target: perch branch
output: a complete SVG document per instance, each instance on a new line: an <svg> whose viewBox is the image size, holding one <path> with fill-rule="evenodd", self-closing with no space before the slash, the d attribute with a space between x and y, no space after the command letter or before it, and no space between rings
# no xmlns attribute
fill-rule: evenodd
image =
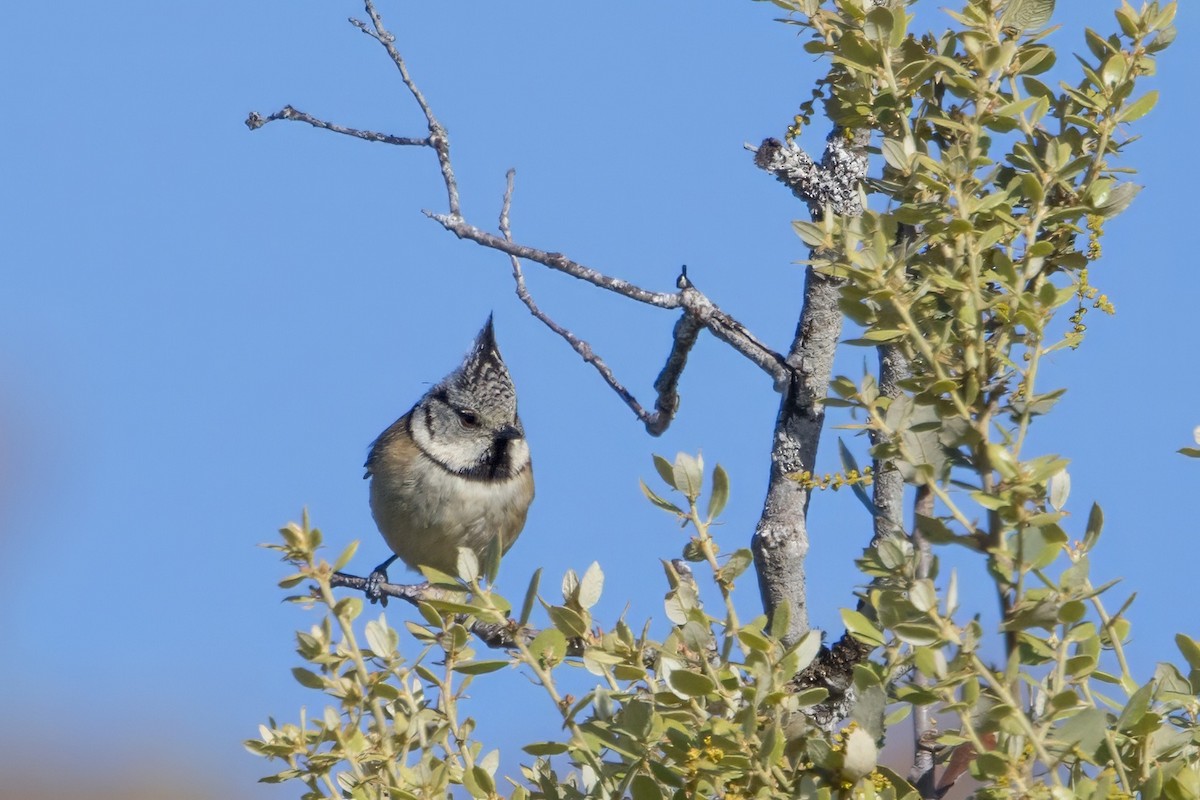
<svg viewBox="0 0 1200 800"><path fill-rule="evenodd" d="M516 649L515 636L519 635L527 642L532 641L538 631L527 628L519 627L511 621L506 624L485 622L474 619L467 628L491 649ZM385 582L378 585L378 591L383 596L402 600L416 606L429 600L458 598L429 583L413 584L394 584ZM344 587L366 592L369 581L365 578L336 571L330 578L331 587ZM568 654L581 656L583 649L581 641L577 645L578 652L569 652L574 643L569 643ZM460 615L459 622L465 622L466 617Z"/></svg>

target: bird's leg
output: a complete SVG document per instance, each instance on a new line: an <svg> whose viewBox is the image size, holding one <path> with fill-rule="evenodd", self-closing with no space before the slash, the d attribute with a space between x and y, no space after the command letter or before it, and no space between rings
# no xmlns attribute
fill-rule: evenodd
<svg viewBox="0 0 1200 800"><path fill-rule="evenodd" d="M394 555L375 567L367 579L367 584L364 590L366 596L372 604L378 601L386 608L387 602L387 597L381 593L381 586L388 581L387 569L399 556Z"/></svg>

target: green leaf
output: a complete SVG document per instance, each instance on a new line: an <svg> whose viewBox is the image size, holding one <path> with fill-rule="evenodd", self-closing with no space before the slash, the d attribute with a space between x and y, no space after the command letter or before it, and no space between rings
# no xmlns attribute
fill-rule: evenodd
<svg viewBox="0 0 1200 800"><path fill-rule="evenodd" d="M467 583L477 581L480 576L479 561L477 554L469 548L459 546L456 565L457 576Z"/></svg>
<svg viewBox="0 0 1200 800"><path fill-rule="evenodd" d="M1101 532L1103 525L1103 512L1098 504L1093 503L1089 514L1083 543L1085 551L1090 551L1095 545Z"/></svg>
<svg viewBox="0 0 1200 800"><path fill-rule="evenodd" d="M1178 633L1175 638L1176 645L1192 670L1200 670L1200 644L1183 633Z"/></svg>
<svg viewBox="0 0 1200 800"><path fill-rule="evenodd" d="M821 631L816 630L809 630L792 649L795 659L794 672L800 672L809 666L819 653L822 641Z"/></svg>
<svg viewBox="0 0 1200 800"><path fill-rule="evenodd" d="M386 657L394 652L398 641L395 631L389 627L382 612L377 620L368 621L365 626L365 635L368 646L376 655Z"/></svg>
<svg viewBox="0 0 1200 800"><path fill-rule="evenodd" d="M693 501L700 496L702 488L703 466L702 458L681 452L677 454L673 467L674 484L689 500Z"/></svg>
<svg viewBox="0 0 1200 800"><path fill-rule="evenodd" d="M1156 685L1151 681L1140 688L1132 695L1121 712L1116 724L1116 730L1128 733L1139 723L1146 714Z"/></svg>
<svg viewBox="0 0 1200 800"><path fill-rule="evenodd" d="M859 468L856 460L840 436L838 440L839 454L844 473L858 472ZM860 483L856 483L851 486L853 494L873 517L876 512L874 505L867 493L864 486Z"/></svg>
<svg viewBox="0 0 1200 800"><path fill-rule="evenodd" d="M539 586L542 569L539 567L532 575L525 595L519 620L519 624L523 626L527 624L530 618L534 604L537 598L537 594Z"/></svg>
<svg viewBox="0 0 1200 800"><path fill-rule="evenodd" d="M747 548L741 548L730 555L724 566L721 567L717 574L717 579L724 584L732 584L753 562L753 552Z"/></svg>
<svg viewBox="0 0 1200 800"><path fill-rule="evenodd" d="M1120 122L1125 123L1133 121L1142 117L1149 113L1157 103L1159 95L1158 90L1151 90L1137 100L1130 104L1123 110L1118 118Z"/></svg>
<svg viewBox="0 0 1200 800"><path fill-rule="evenodd" d="M577 574L574 569L568 568L564 574L561 584L561 591L564 602L569 603L576 599L579 589L579 579Z"/></svg>
<svg viewBox="0 0 1200 800"><path fill-rule="evenodd" d="M666 500L659 496L649 488L645 482L639 479L639 483L644 495L657 507L677 515L683 516L684 512L674 504Z"/></svg>
<svg viewBox="0 0 1200 800"><path fill-rule="evenodd" d="M887 164L903 174L909 174L911 156L906 150L904 143L900 139L884 138L880 145L882 154Z"/></svg>
<svg viewBox="0 0 1200 800"><path fill-rule="evenodd" d="M707 519L711 521L719 516L726 506L729 496L729 481L728 474L719 463L713 471L707 511Z"/></svg>
<svg viewBox="0 0 1200 800"><path fill-rule="evenodd" d="M357 597L344 597L336 602L333 608L334 614L347 620L354 620L360 615L363 607L361 599Z"/></svg>
<svg viewBox="0 0 1200 800"><path fill-rule="evenodd" d="M1055 7L1055 0L1009 0L1002 13L1000 19L1002 25L1015 28L1021 32L1041 28L1049 22Z"/></svg>
<svg viewBox="0 0 1200 800"><path fill-rule="evenodd" d="M302 573L295 573L280 580L278 583L279 588L287 589L291 588L308 579L308 576Z"/></svg>
<svg viewBox="0 0 1200 800"><path fill-rule="evenodd" d="M849 609L841 609L841 616L843 623L848 631L857 639L862 642L874 646L883 646L885 642L881 633L871 621L860 612Z"/></svg>
<svg viewBox="0 0 1200 800"><path fill-rule="evenodd" d="M679 489L675 482L673 467L665 458L656 454L652 456L654 465L656 470L664 482L673 489Z"/></svg>
<svg viewBox="0 0 1200 800"><path fill-rule="evenodd" d="M771 616L769 630L770 636L775 639L779 640L783 639L790 625L791 607L790 603L786 598L783 602L776 606Z"/></svg>
<svg viewBox="0 0 1200 800"><path fill-rule="evenodd" d="M550 741L532 743L521 747L527 753L534 756L549 756L562 754L567 752L569 748L567 744L560 742Z"/></svg>
<svg viewBox="0 0 1200 800"><path fill-rule="evenodd" d="M307 688L322 690L325 685L324 679L319 675L307 669L300 667L294 667L291 672L296 681Z"/></svg>
<svg viewBox="0 0 1200 800"><path fill-rule="evenodd" d="M332 567L333 571L338 572L342 570L349 562L353 557L359 545L359 540L354 540L344 549L335 562Z"/></svg>
<svg viewBox="0 0 1200 800"><path fill-rule="evenodd" d="M582 608L589 609L600 599L604 582L604 576L598 563L594 561L585 572L579 583L578 602Z"/></svg>
<svg viewBox="0 0 1200 800"><path fill-rule="evenodd" d="M892 13L887 7L877 6L868 13L862 28L864 35L870 40L885 46L890 44L891 33L895 24L895 19Z"/></svg>
<svg viewBox="0 0 1200 800"><path fill-rule="evenodd" d="M799 692L795 694L795 701L800 708L810 707L822 702L828 698L830 692L824 687L814 687Z"/></svg>
<svg viewBox="0 0 1200 800"><path fill-rule="evenodd" d="M937 605L937 595L932 581L925 579L920 579L913 582L908 591L909 600L916 609L923 613L936 609Z"/></svg>
<svg viewBox="0 0 1200 800"><path fill-rule="evenodd" d="M478 766L472 766L471 768L463 771L462 778L463 785L472 797L484 800L494 792L494 783L489 775Z"/></svg>
<svg viewBox="0 0 1200 800"><path fill-rule="evenodd" d="M547 606L547 612L556 628L564 634L571 637L582 637L588 634L588 624L581 615L572 609L562 606Z"/></svg>
<svg viewBox="0 0 1200 800"><path fill-rule="evenodd" d="M802 241L810 247L816 249L828 246L827 235L825 229L821 226L810 222L797 220L792 223L793 228Z"/></svg>
<svg viewBox="0 0 1200 800"><path fill-rule="evenodd" d="M563 633L555 628L546 628L539 633L528 646L532 655L552 666L562 661L567 651L567 640Z"/></svg>
<svg viewBox="0 0 1200 800"><path fill-rule="evenodd" d="M712 679L705 675L681 669L671 671L667 679L668 685L678 694L691 697L705 696L715 691L716 685Z"/></svg>
<svg viewBox="0 0 1200 800"><path fill-rule="evenodd" d="M658 785L653 778L648 775L643 774L639 774L634 776L630 784L630 790L633 800L663 800L664 796Z"/></svg>
<svg viewBox="0 0 1200 800"><path fill-rule="evenodd" d="M916 525L918 530L928 542L935 544L959 543L968 544L973 541L967 536L956 534L949 528L943 520L918 514L916 518Z"/></svg>
<svg viewBox="0 0 1200 800"><path fill-rule="evenodd" d="M1065 745L1079 747L1084 753L1093 753L1104 742L1105 734L1110 729L1106 713L1099 708L1085 708L1056 727L1053 731L1054 738Z"/></svg>
<svg viewBox="0 0 1200 800"><path fill-rule="evenodd" d="M453 670L455 672L468 675L479 675L497 671L511 664L505 660L474 660L472 661L465 661L454 665Z"/></svg>

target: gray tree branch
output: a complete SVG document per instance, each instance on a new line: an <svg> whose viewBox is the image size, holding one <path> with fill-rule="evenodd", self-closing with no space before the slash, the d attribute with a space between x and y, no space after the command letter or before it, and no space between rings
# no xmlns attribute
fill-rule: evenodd
<svg viewBox="0 0 1200 800"><path fill-rule="evenodd" d="M873 472L872 501L875 508L873 546L888 535L900 535L904 533L903 506L905 484L901 473L888 461L873 459ZM903 393L898 383L909 376L909 366L902 348L894 344L885 344L878 347L879 375L878 384L880 395L894 399ZM872 444L879 444L879 436L873 432L871 436Z"/></svg>
<svg viewBox="0 0 1200 800"><path fill-rule="evenodd" d="M794 643L809 630L805 562L809 544L806 518L810 492L789 476L814 467L824 419L824 403L832 373L832 363L843 321L839 306L841 280L817 273L810 265L806 273L803 307L787 363L791 368L790 381L782 399L774 430L767 497L752 542L764 609L773 617L782 607L789 609L785 643ZM755 153L755 165L771 173L805 203L815 220L827 213L853 217L862 213L861 184L868 166L866 148L870 132L849 132L836 126L827 138L825 152L819 166L795 144L766 139Z"/></svg>
<svg viewBox="0 0 1200 800"><path fill-rule="evenodd" d="M425 115L429 135L423 138L399 137L351 128L324 121L289 106L267 117L252 111L245 123L252 131L278 119L300 121L322 129L371 141L431 147L436 152L447 195L449 212L444 214L425 210L425 214L459 237L508 255L512 261L518 297L536 317L566 340L585 362L592 365L653 436L661 434L669 425L678 406L678 381L700 329L705 328L771 376L777 391L790 384L791 368L783 356L763 344L739 322L721 310L687 279L686 272L679 279L676 292L654 292L578 263L565 255L519 244L505 228L511 201L511 176L502 216L502 229L499 235L473 225L463 217L447 132L411 76L391 32L387 30L373 0L363 0L371 24L352 18L350 22L385 48L409 92ZM628 298L660 308L684 310L674 328L671 351L654 387L657 394L654 411L649 413L617 379L610 368L588 345L539 309L528 291L518 258L532 261Z"/></svg>
<svg viewBox="0 0 1200 800"><path fill-rule="evenodd" d="M255 112L250 113L245 123L250 130L255 130L273 121L284 120L303 122L317 128L369 141L402 146L433 146L430 138L401 137L372 131L355 129L327 122L287 105L280 111L265 117Z"/></svg>

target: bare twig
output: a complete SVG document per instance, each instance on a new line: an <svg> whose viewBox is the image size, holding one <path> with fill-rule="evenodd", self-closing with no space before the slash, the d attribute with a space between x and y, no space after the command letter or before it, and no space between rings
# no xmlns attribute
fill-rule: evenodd
<svg viewBox="0 0 1200 800"><path fill-rule="evenodd" d="M509 253L514 278L516 294L536 318L561 337L576 351L585 362L591 364L601 376L652 433L656 435L666 429L674 412L674 406L665 416L658 410L652 414L646 411L629 390L619 382L604 360L593 351L589 343L577 337L574 333L560 325L540 309L528 290L519 258ZM510 224L511 203L514 186L515 170L509 169L506 178L506 186L499 221L499 228L505 240L509 242L513 241Z"/></svg>
<svg viewBox="0 0 1200 800"><path fill-rule="evenodd" d="M433 146L429 138L402 137L372 131L355 129L327 122L287 105L279 111L265 117L256 112L251 112L245 122L248 128L255 130L273 121L284 120L303 122L321 129L369 141L402 146Z"/></svg>
<svg viewBox="0 0 1200 800"><path fill-rule="evenodd" d="M455 175L451 163L449 138L444 127L434 114L430 105L418 87L412 79L402 56L395 45L395 37L385 28L381 16L375 7L373 0L364 0L364 6L374 29L373 33L362 21L351 18L350 22L380 43L387 51L398 71L403 82L426 117L431 145L436 151L447 194L450 214L457 217L461 214L459 195Z"/></svg>

